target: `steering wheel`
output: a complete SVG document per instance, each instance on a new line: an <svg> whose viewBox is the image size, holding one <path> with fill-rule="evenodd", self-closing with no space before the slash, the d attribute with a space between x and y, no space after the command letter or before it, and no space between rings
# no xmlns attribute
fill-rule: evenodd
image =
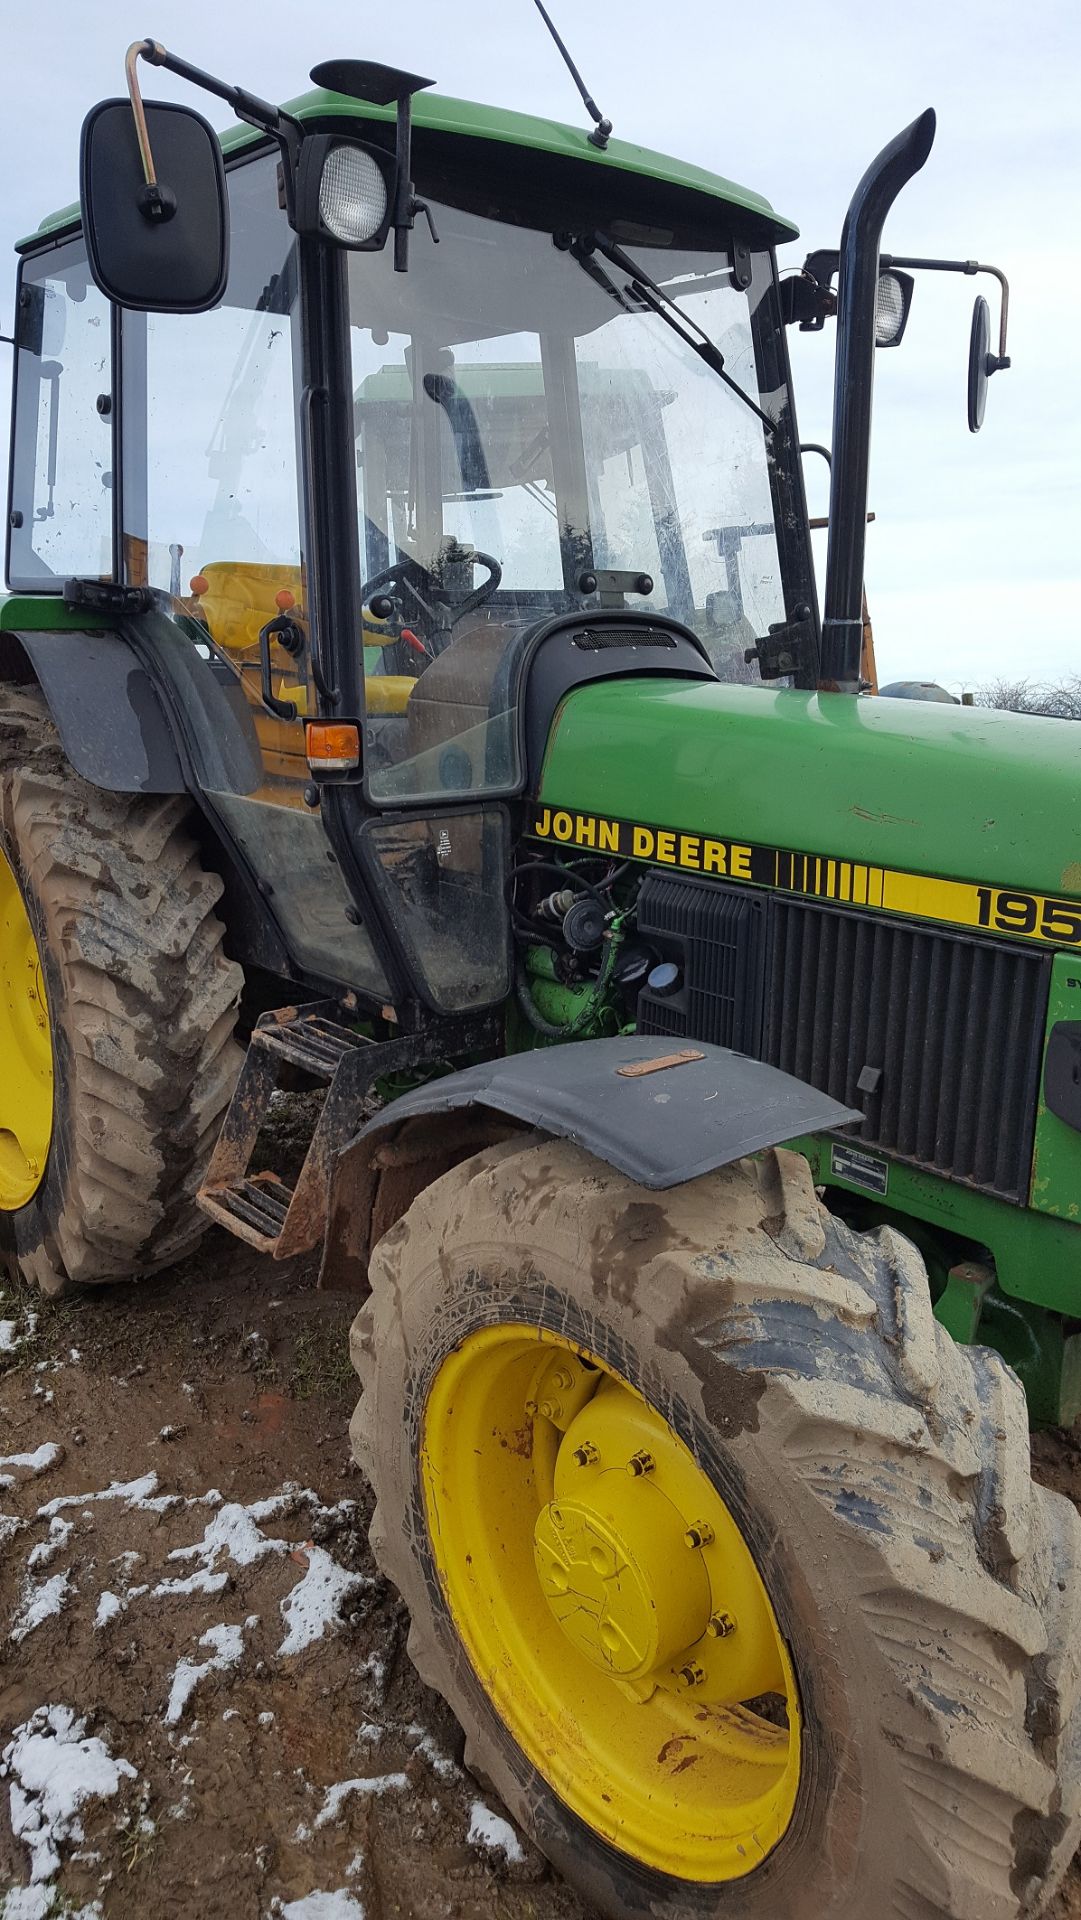
<svg viewBox="0 0 1081 1920"><path fill-rule="evenodd" d="M429 591L434 595L438 590L438 583L428 569L411 557L406 556L397 560L363 584L361 592L361 608L368 605L373 594L378 588L400 582L410 592L429 617L435 618L435 609L416 586L411 585L408 578L410 574L419 575L423 581L429 583Z"/></svg>
<svg viewBox="0 0 1081 1920"><path fill-rule="evenodd" d="M502 567L494 557L476 549L468 556L472 564L479 564L486 568L489 578L457 604L449 602L438 576L412 557L401 557L364 584L361 596L361 606L368 605L374 592L379 588L399 582L416 600L437 627L442 627L448 638L441 644L448 645L450 632L463 617L483 605L497 590L502 578ZM427 585L431 600L409 579L410 574L419 575ZM442 647L436 644L436 650L441 651Z"/></svg>
<svg viewBox="0 0 1081 1920"><path fill-rule="evenodd" d="M502 569L500 563L493 557L479 550L474 550L470 557L473 564L479 564L488 570L489 578L463 600L455 606L451 623L452 628L468 613L474 611L488 601L499 587L502 577Z"/></svg>

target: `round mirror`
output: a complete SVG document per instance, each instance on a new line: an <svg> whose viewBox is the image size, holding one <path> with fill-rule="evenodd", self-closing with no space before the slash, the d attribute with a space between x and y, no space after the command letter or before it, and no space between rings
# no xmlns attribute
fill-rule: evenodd
<svg viewBox="0 0 1081 1920"><path fill-rule="evenodd" d="M968 373L968 424L970 432L977 433L983 425L987 393L990 334L990 314L987 300L980 295L974 302L971 328Z"/></svg>

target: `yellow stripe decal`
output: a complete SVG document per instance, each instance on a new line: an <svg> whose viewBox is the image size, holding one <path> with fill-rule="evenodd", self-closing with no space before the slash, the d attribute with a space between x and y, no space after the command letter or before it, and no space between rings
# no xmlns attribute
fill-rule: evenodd
<svg viewBox="0 0 1081 1920"><path fill-rule="evenodd" d="M635 860L692 874L717 877L811 898L847 901L898 916L1026 939L1045 945L1081 948L1081 901L899 871L726 838L687 833L662 827L536 804L527 830L538 840L577 850Z"/></svg>

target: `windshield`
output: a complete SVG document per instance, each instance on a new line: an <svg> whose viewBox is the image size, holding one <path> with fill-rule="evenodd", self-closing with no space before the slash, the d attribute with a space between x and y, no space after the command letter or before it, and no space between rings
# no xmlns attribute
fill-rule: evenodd
<svg viewBox="0 0 1081 1920"><path fill-rule="evenodd" d="M386 798L514 784L514 728L493 706L495 681L511 639L550 613L615 607L669 613L700 635L722 679L756 680L744 652L786 614L778 530L795 519L787 502L789 415L780 375L769 255L754 255L750 286L736 287L729 255L633 243L633 258L720 351L731 388L665 320L635 295L627 271L571 249L564 237L432 203L440 245L418 229L407 275L394 275L390 252L349 256L349 287L368 704L370 786ZM451 703L481 733L448 755L448 715L427 711ZM747 395L778 427L771 429L741 395Z"/></svg>

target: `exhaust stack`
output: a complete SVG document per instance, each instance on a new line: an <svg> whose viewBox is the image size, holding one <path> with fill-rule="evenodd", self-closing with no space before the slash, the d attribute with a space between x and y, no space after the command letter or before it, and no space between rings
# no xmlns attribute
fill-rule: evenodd
<svg viewBox="0 0 1081 1920"><path fill-rule="evenodd" d="M854 694L858 691L863 625L862 612L879 251L884 221L902 187L924 165L933 144L937 117L929 108L882 150L860 180L848 209L841 240L838 291L838 316L828 550L818 689Z"/></svg>

